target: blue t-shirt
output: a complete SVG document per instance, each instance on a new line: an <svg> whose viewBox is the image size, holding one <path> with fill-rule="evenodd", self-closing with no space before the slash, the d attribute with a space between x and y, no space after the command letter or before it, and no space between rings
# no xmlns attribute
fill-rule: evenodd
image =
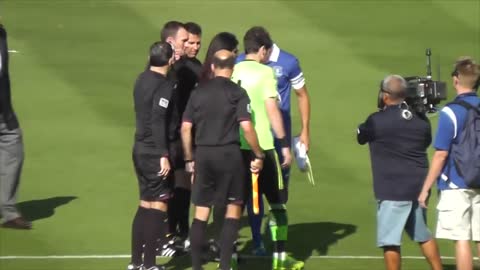
<svg viewBox="0 0 480 270"><path fill-rule="evenodd" d="M456 143L464 128L467 114L467 110L460 105L455 104L451 104L444 107L440 113L434 146L436 150L449 151L452 144ZM462 177L460 177L454 165L452 156L448 155L447 161L437 182L439 190L456 189L464 189L468 188L465 183ZM480 99L475 92L462 94L456 97L455 101L463 100L477 107L480 103Z"/></svg>
<svg viewBox="0 0 480 270"><path fill-rule="evenodd" d="M291 90L292 88L296 90L301 89L305 84L305 79L297 58L291 54L281 49L274 43L269 60L266 64L274 70L277 81L277 89L281 100L280 107L284 121L284 125L289 132L291 126L290 105ZM241 53L237 58L237 62L243 61L245 58L245 54ZM290 136L290 132L286 133Z"/></svg>

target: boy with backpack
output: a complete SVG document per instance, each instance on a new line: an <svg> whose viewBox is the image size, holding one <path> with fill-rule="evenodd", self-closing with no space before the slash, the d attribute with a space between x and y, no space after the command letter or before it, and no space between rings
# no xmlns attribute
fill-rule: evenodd
<svg viewBox="0 0 480 270"><path fill-rule="evenodd" d="M473 256L470 241L476 242L477 252L480 257L480 99L475 91L479 84L480 72L480 66L470 58L461 58L456 62L454 71L452 73L453 83L457 96L454 101L446 105L441 111L434 146L436 150L431 163L430 169L418 200L421 206L426 207L430 189L436 180L441 194L437 208L438 216L436 238L455 240L456 250L456 262L458 270L473 270Z"/></svg>

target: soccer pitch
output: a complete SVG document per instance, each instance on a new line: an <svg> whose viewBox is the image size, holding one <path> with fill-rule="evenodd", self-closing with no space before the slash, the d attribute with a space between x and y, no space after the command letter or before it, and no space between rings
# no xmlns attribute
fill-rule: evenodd
<svg viewBox="0 0 480 270"><path fill-rule="evenodd" d="M210 1L204 0L190 1L28 0L5 0L0 2L0 17L9 32L9 46L11 51L10 67L14 105L24 132L26 158L21 182L19 206L26 216L35 222L32 231L0 230L0 269L38 269L61 270L94 269L124 269L129 260L130 244L131 221L137 206L137 186L131 159L134 127L132 89L135 78L145 65L148 46L159 38L160 28L167 20L195 21L203 27L204 33L201 60L212 36L221 31L233 31L241 41L245 30L254 25L265 26L279 46L293 53L299 58L306 77L312 105L311 140L310 154L317 183L315 187L310 186L306 177L293 167L290 190L289 213L290 225L288 249L296 259L306 260L306 269L383 269L382 252L375 247L375 202L373 198L368 148L356 145L355 134L356 126L375 110L379 82L386 74L425 75L425 48L432 47L434 79L438 77L436 65L440 63L442 79L448 81L450 98L454 95L449 76L454 61L458 56L469 55L480 61L480 0L458 1L321 1ZM403 256L414 256L404 260L404 269L428 269L427 263L417 258L421 253L417 246L404 237ZM269 269L269 260L246 258L240 269ZM171 269L190 269L190 258L186 256L167 262ZM245 220L240 231L244 245L243 254L250 254L249 229ZM453 244L440 240L441 255L453 257ZM430 227L434 228L436 198L432 198L429 215ZM444 259L445 269L455 269L454 260ZM295 96L293 118L298 119ZM437 118L431 117L432 125L436 125ZM215 264L209 264L206 269L215 269Z"/></svg>

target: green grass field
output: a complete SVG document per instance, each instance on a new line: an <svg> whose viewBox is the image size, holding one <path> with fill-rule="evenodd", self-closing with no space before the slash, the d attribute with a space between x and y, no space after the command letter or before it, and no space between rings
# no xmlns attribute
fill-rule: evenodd
<svg viewBox="0 0 480 270"><path fill-rule="evenodd" d="M291 224L289 249L295 257L306 260L306 269L382 269L384 263L379 259L362 259L322 258L317 256L382 256L381 251L375 247L375 202L373 198L369 160L367 148L358 146L355 140L355 127L375 110L378 84L385 74L423 75L425 71L424 49L432 47L434 64L440 63L442 77L450 83L449 75L454 60L460 55L470 55L480 60L480 0L458 1L342 1L234 1L74 0L2 0L0 4L0 16L9 31L9 47L19 52L11 54L11 74L14 103L25 135L26 157L20 192L20 206L26 216L34 221L34 231L0 230L0 269L43 269L56 270L99 269L124 269L129 258L98 259L9 259L4 256L95 255L120 255L129 253L131 221L137 204L137 187L131 160L134 127L132 101L132 87L137 74L144 68L148 46L159 37L160 28L167 20L196 21L204 28L204 50L213 35L220 31L230 31L237 34L240 40L247 29L255 24L267 27L278 45L297 55L305 72L312 102L311 157L318 186L312 188L304 175L293 169L289 207ZM241 269L268 269L268 261L248 259ZM405 259L404 269L428 269L425 260ZM169 262L170 269L189 269L189 256ZM403 255L422 256L416 245L405 239ZM453 246L448 242L440 241L441 255L453 256ZM243 225L241 232L242 239L248 247L249 228ZM433 200L429 215L432 229L435 217ZM446 269L455 269L453 260L445 260ZM294 118L299 119L295 105ZM206 269L215 269L212 263Z"/></svg>

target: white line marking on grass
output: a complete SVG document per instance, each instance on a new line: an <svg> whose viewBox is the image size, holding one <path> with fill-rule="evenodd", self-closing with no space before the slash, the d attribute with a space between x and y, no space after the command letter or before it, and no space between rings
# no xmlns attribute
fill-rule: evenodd
<svg viewBox="0 0 480 270"><path fill-rule="evenodd" d="M0 260L8 260L23 259L27 260L42 259L111 259L124 258L128 258L132 255L48 255L46 256L0 256Z"/></svg>
<svg viewBox="0 0 480 270"><path fill-rule="evenodd" d="M130 255L60 255L38 256L13 256L0 256L0 260L32 260L65 259L117 259L130 258ZM383 256L334 256L326 255L324 256L310 256L309 259L336 259L359 260L378 260L383 259ZM241 258L250 259L268 259L271 257L267 256L262 257L247 255L240 255ZM403 259L414 260L423 260L426 259L422 256L402 256ZM456 257L450 257L446 256L441 259L448 260L454 260ZM479 257L474 259L479 260Z"/></svg>
<svg viewBox="0 0 480 270"><path fill-rule="evenodd" d="M15 50L10 50L7 52L12 53L19 53L19 51Z"/></svg>

